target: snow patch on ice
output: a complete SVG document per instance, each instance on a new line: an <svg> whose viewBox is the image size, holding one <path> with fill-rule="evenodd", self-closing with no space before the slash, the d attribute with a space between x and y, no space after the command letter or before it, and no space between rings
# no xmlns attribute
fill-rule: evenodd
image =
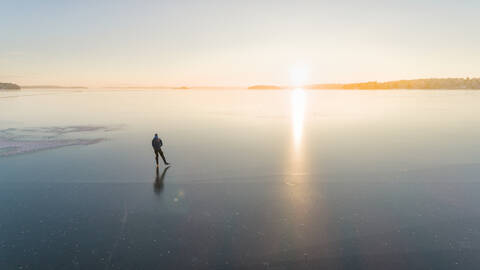
<svg viewBox="0 0 480 270"><path fill-rule="evenodd" d="M64 138L67 134L69 135L73 134L77 137L82 134L88 134L101 131L107 132L119 129L121 127L89 126L65 126L63 127L45 127L23 128L19 129L15 128L11 128L0 130L0 157L4 157L14 155L35 152L45 150L54 149L62 147L78 145L89 145L98 143L106 139L104 138Z"/></svg>

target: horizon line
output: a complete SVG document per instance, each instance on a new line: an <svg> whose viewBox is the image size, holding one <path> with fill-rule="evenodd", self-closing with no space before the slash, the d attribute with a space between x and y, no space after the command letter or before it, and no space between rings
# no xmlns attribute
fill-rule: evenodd
<svg viewBox="0 0 480 270"><path fill-rule="evenodd" d="M351 84L374 83L384 83L404 81L427 80L461 79L465 80L470 79L480 79L480 77L470 77L436 77L408 79L402 79L381 81L375 80L367 80L352 82L338 83L340 82L322 83L314 83L304 84L300 86L289 85L270 83L253 83L247 86L243 85L243 86L238 85L234 86L219 86L197 85L179 84L174 86L170 85L122 85L124 86L116 85L92 85L88 84L84 85L38 84L27 84L29 85L17 84L22 88L93 88L98 88L109 89L113 88L128 89L140 89L138 88L147 89L200 89L204 88L215 89L227 89L232 88L237 89L248 88L254 86L268 86L286 88L299 88L320 85L346 85ZM14 82L9 82L15 84Z"/></svg>

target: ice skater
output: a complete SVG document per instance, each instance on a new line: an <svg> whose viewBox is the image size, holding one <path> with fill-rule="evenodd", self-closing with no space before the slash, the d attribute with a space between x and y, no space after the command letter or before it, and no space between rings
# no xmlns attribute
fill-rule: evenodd
<svg viewBox="0 0 480 270"><path fill-rule="evenodd" d="M159 164L158 159L158 155L160 155L165 165L167 165L171 164L167 162L163 152L161 148L163 146L163 142L162 141L158 136L158 134L155 134L153 139L152 141L152 145L155 155L156 165L158 168Z"/></svg>

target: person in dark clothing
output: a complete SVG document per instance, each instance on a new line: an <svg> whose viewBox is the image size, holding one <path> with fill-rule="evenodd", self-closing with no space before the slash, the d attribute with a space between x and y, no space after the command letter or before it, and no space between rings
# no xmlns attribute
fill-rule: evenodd
<svg viewBox="0 0 480 270"><path fill-rule="evenodd" d="M157 167L159 166L158 159L158 155L160 155L165 165L169 165L169 163L167 162L163 152L161 148L163 146L163 142L162 141L158 136L156 133L152 141L152 146L154 150L156 163Z"/></svg>

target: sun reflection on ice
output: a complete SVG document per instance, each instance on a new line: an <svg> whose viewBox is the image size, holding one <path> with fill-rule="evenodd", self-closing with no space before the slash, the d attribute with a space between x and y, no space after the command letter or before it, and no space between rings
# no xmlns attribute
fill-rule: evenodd
<svg viewBox="0 0 480 270"><path fill-rule="evenodd" d="M296 151L301 144L303 135L304 124L305 112L305 108L306 98L304 90L299 88L293 90L291 94L292 110L292 120L293 142Z"/></svg>

